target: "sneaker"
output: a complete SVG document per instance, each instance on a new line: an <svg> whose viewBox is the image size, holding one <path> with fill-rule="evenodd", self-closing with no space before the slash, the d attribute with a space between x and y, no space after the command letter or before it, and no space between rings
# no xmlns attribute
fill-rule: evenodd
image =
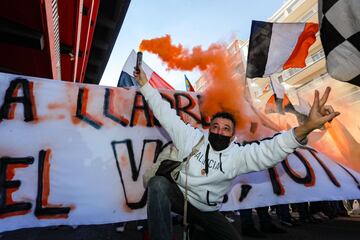
<svg viewBox="0 0 360 240"><path fill-rule="evenodd" d="M318 215L320 215L320 217L324 220L328 220L331 218L329 216L324 213L320 211L319 213L318 211Z"/></svg>
<svg viewBox="0 0 360 240"><path fill-rule="evenodd" d="M116 232L124 232L126 224L127 223L120 223L120 225L119 226L115 228Z"/></svg>
<svg viewBox="0 0 360 240"><path fill-rule="evenodd" d="M286 233L288 232L284 229L280 228L274 224L270 223L272 224L261 225L260 227L260 230L265 233Z"/></svg>
<svg viewBox="0 0 360 240"><path fill-rule="evenodd" d="M313 214L311 216L315 221L319 222L323 222L324 220L324 219L321 214L318 213L320 212Z"/></svg>
<svg viewBox="0 0 360 240"><path fill-rule="evenodd" d="M307 216L309 217L302 217L299 219L300 223L306 224L307 223L317 223L317 221L311 216Z"/></svg>
<svg viewBox="0 0 360 240"><path fill-rule="evenodd" d="M285 226L290 227L298 226L301 224L298 221L292 218L288 218L290 219L280 219L280 223Z"/></svg>
<svg viewBox="0 0 360 240"><path fill-rule="evenodd" d="M281 220L280 218L280 221L281 225L288 227L293 227L293 222L292 224L291 220Z"/></svg>
<svg viewBox="0 0 360 240"><path fill-rule="evenodd" d="M257 230L254 226L242 226L241 233L242 236L244 236L256 238L266 238L266 235Z"/></svg>
<svg viewBox="0 0 360 240"><path fill-rule="evenodd" d="M225 217L229 223L231 223L235 222L235 219L231 218L232 217L225 216Z"/></svg>
<svg viewBox="0 0 360 240"><path fill-rule="evenodd" d="M322 223L323 222L322 218L316 218L312 215L311 214L310 219L311 219L316 223Z"/></svg>
<svg viewBox="0 0 360 240"><path fill-rule="evenodd" d="M294 226L300 226L301 225L298 219L297 219L293 217L290 218L293 225Z"/></svg>

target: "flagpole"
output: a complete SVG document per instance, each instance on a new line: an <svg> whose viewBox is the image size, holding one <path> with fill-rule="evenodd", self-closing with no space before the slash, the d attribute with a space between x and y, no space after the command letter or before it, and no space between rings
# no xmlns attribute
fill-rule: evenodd
<svg viewBox="0 0 360 240"><path fill-rule="evenodd" d="M273 75L271 75L269 76L270 86L274 94L276 95L274 88L271 76ZM276 96L276 97L277 97L278 96Z"/></svg>
<svg viewBox="0 0 360 240"><path fill-rule="evenodd" d="M272 80L271 76L273 75L270 75L269 77L270 85L272 89L273 93L275 97L275 104L277 108L276 98L277 99L278 97L275 91ZM277 114L278 126L281 130L280 119L280 114Z"/></svg>
<svg viewBox="0 0 360 240"><path fill-rule="evenodd" d="M253 104L253 103L251 95L250 87L248 83L249 78L245 77L246 78L245 81L245 98L252 106Z"/></svg>

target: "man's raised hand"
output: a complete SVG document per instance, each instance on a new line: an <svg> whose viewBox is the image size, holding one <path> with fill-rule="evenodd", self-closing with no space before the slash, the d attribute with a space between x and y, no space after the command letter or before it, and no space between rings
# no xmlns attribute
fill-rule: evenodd
<svg viewBox="0 0 360 240"><path fill-rule="evenodd" d="M315 94L314 100L309 113L308 117L304 123L305 124L298 126L300 127L295 128L295 132L296 138L300 141L306 138L307 135L314 130L322 128L326 122L330 122L341 113L335 111L331 105L326 105L331 89L330 87L327 87L324 93L320 100L319 93L316 89Z"/></svg>
<svg viewBox="0 0 360 240"><path fill-rule="evenodd" d="M144 72L141 66L140 65L138 69L134 68L133 75L136 80L139 84L141 86L145 85L146 84L148 80L145 73Z"/></svg>

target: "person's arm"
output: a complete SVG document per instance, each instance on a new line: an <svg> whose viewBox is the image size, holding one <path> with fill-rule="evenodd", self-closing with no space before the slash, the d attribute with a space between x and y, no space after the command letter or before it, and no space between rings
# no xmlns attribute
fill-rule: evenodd
<svg viewBox="0 0 360 240"><path fill-rule="evenodd" d="M171 108L169 103L163 100L158 90L154 89L149 83L143 70L140 68L140 72L134 71L134 76L137 81L141 87L140 90L153 112L155 117L157 118L164 129L166 130L174 144L179 151L182 156L186 157L191 152L193 147L199 142L203 134L200 130L194 128L189 124L185 124L177 114L175 110Z"/></svg>
<svg viewBox="0 0 360 240"><path fill-rule="evenodd" d="M279 133L270 138L267 138L263 140L245 144L241 146L237 146L237 152L236 150L234 165L235 163L235 175L238 175L244 173L264 170L273 166L282 161L297 148L302 146L307 143L305 141L300 143L297 140L293 129L290 130L285 132Z"/></svg>
<svg viewBox="0 0 360 240"><path fill-rule="evenodd" d="M286 132L279 134L272 138L255 143L250 144L238 147L237 161L235 161L236 174L240 174L246 172L257 171L266 169L275 165L283 160L298 147L307 142L307 137L313 130L322 128L325 123L329 122L340 114L339 112L335 112L331 106L325 105L326 103L331 89L328 87L320 100L319 97L319 92L315 91L314 101L307 119L304 124L297 127Z"/></svg>

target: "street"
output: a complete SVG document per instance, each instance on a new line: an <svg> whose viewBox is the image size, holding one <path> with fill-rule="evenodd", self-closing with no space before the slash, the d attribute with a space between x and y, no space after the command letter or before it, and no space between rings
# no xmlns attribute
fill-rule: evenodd
<svg viewBox="0 0 360 240"><path fill-rule="evenodd" d="M100 239L107 240L142 240L143 229L137 230L137 222L132 222L125 225L125 232L117 232L116 229L120 224L93 225L89 226L81 226L74 228L67 226L41 228L25 229L2 233L0 239L3 240L82 240L96 240ZM288 240L286 239L297 240L322 240L320 239L333 240L344 239L346 240L359 239L360 231L360 217L351 216L353 217L340 217L320 223L310 224L303 224L292 228L282 227L288 231L284 234L267 234L267 239ZM179 225L176 225L174 230L176 234L176 239L181 239L181 229ZM237 220L233 223L241 233L241 223ZM243 237L244 240L249 240L255 238ZM278 224L276 220L273 221ZM200 239L198 236L196 239Z"/></svg>

